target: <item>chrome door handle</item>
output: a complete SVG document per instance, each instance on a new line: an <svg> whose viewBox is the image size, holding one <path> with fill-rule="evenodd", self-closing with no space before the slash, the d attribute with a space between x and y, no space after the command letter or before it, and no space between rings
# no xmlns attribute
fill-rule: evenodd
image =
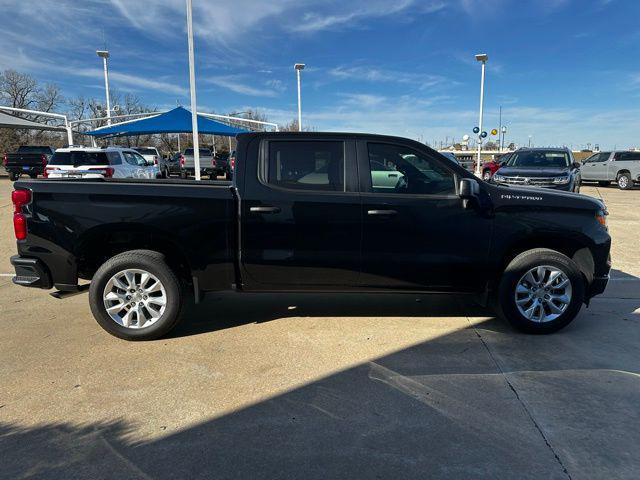
<svg viewBox="0 0 640 480"><path fill-rule="evenodd" d="M394 210L369 210L368 209L367 214L373 216L393 216L397 214L398 212Z"/></svg>
<svg viewBox="0 0 640 480"><path fill-rule="evenodd" d="M278 213L282 210L278 207L268 206L258 206L254 207L250 207L250 212L257 213Z"/></svg>

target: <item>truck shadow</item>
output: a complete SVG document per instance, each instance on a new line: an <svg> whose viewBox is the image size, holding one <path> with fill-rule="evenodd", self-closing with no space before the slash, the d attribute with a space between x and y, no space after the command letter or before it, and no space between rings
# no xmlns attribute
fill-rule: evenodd
<svg viewBox="0 0 640 480"><path fill-rule="evenodd" d="M633 478L640 469L640 416L637 407L640 397L639 314L640 292L630 299L614 289L584 310L574 324L551 336L520 335L496 320L476 321L465 328L453 329L416 345L373 358L286 389L274 388L268 397L221 415L216 411L216 399L225 394L215 379L199 379L197 388L211 390L212 404L199 406L202 422L190 425L172 424L146 440L136 435L139 426L121 419L77 425L63 420L30 426L0 421L0 451L3 459L0 478L211 478L224 479L247 478L498 478L502 479ZM244 300L216 296L191 311L197 327L184 327L183 336L203 330L199 323L220 324L206 331L291 315L443 316L477 311L468 306L415 296L309 295L260 295ZM155 397L160 387L152 382L135 394L129 408L148 408L140 398ZM614 278L628 278L612 285L639 284L637 278L614 272ZM244 380L248 385L267 381L259 371ZM171 397L177 387L163 384L162 394ZM96 417L104 414L99 405L94 405ZM47 418L56 418L55 408ZM301 351L299 363L306 363Z"/></svg>
<svg viewBox="0 0 640 480"><path fill-rule="evenodd" d="M180 337L212 332L251 323L261 323L288 317L457 317L461 316L478 317L490 317L494 315L490 308L479 306L472 296L460 295L425 294L405 294L319 293L221 293L207 295L200 304L187 303L183 311L183 322L172 332L171 337Z"/></svg>
<svg viewBox="0 0 640 480"><path fill-rule="evenodd" d="M489 306L478 305L476 297L469 295L386 293L246 293L224 292L208 294L199 305L188 300L183 311L183 322L171 333L170 338L202 334L253 323L261 323L288 317L455 317L463 316L487 318L486 325L499 330L511 330L504 320L495 317L495 311ZM592 303L609 298L625 298L630 300L640 297L640 278L614 268L611 272L611 280L605 293L595 299ZM583 308L581 315L588 315L590 308Z"/></svg>

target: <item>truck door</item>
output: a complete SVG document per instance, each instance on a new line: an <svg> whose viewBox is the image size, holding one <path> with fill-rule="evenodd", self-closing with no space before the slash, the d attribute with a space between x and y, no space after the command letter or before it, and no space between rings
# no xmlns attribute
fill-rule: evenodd
<svg viewBox="0 0 640 480"><path fill-rule="evenodd" d="M256 154L258 158L258 175L252 162L244 164L245 171L243 195L241 201L241 265L244 289L252 290L287 288L292 289L304 289L311 286L328 290L356 285L359 277L362 218L359 195L356 186L355 143L340 138L302 139L298 136L291 139L262 140Z"/></svg>
<svg viewBox="0 0 640 480"><path fill-rule="evenodd" d="M466 210L457 194L457 176L446 160L438 158L427 150L398 143L358 141L358 162L362 194L363 237L361 282L364 287L470 291L483 287L492 227L491 219L472 208ZM380 164L399 173L399 180L391 191L387 180L376 169Z"/></svg>
<svg viewBox="0 0 640 480"><path fill-rule="evenodd" d="M582 178L586 180L593 180L606 181L608 177L609 160L610 152L604 152L591 156L583 165L582 172Z"/></svg>

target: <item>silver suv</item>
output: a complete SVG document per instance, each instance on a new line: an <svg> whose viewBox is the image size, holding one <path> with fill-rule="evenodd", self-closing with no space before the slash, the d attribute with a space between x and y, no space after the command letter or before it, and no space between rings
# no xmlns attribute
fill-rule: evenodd
<svg viewBox="0 0 640 480"><path fill-rule="evenodd" d="M582 170L582 181L597 181L600 186L608 186L611 182L615 181L620 189L626 190L633 188L634 183L640 182L640 151L616 151L612 152L602 152L596 153L584 160Z"/></svg>

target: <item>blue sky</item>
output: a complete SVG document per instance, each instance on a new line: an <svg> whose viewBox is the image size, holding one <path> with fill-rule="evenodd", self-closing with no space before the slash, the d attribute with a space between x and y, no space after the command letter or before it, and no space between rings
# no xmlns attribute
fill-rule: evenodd
<svg viewBox="0 0 640 480"><path fill-rule="evenodd" d="M303 122L319 130L340 130L388 133L430 141L463 136L477 124L480 70L473 54L488 52L485 130L498 126L498 106L503 106L503 120L509 129L506 140L524 144L531 134L536 145L547 145L599 143L603 148L640 145L640 0L343 0L337 1L285 0L193 0L196 37L196 68L199 109L221 113L256 108L268 115L271 121L287 122L296 116L295 61L308 64L303 74ZM0 69L13 68L59 84L66 95L103 96L102 69L94 50L103 47L103 32L111 54L110 79L114 90L136 93L146 103L164 108L188 103L188 81L185 6L184 0L0 0L4 28L0 40Z"/></svg>

